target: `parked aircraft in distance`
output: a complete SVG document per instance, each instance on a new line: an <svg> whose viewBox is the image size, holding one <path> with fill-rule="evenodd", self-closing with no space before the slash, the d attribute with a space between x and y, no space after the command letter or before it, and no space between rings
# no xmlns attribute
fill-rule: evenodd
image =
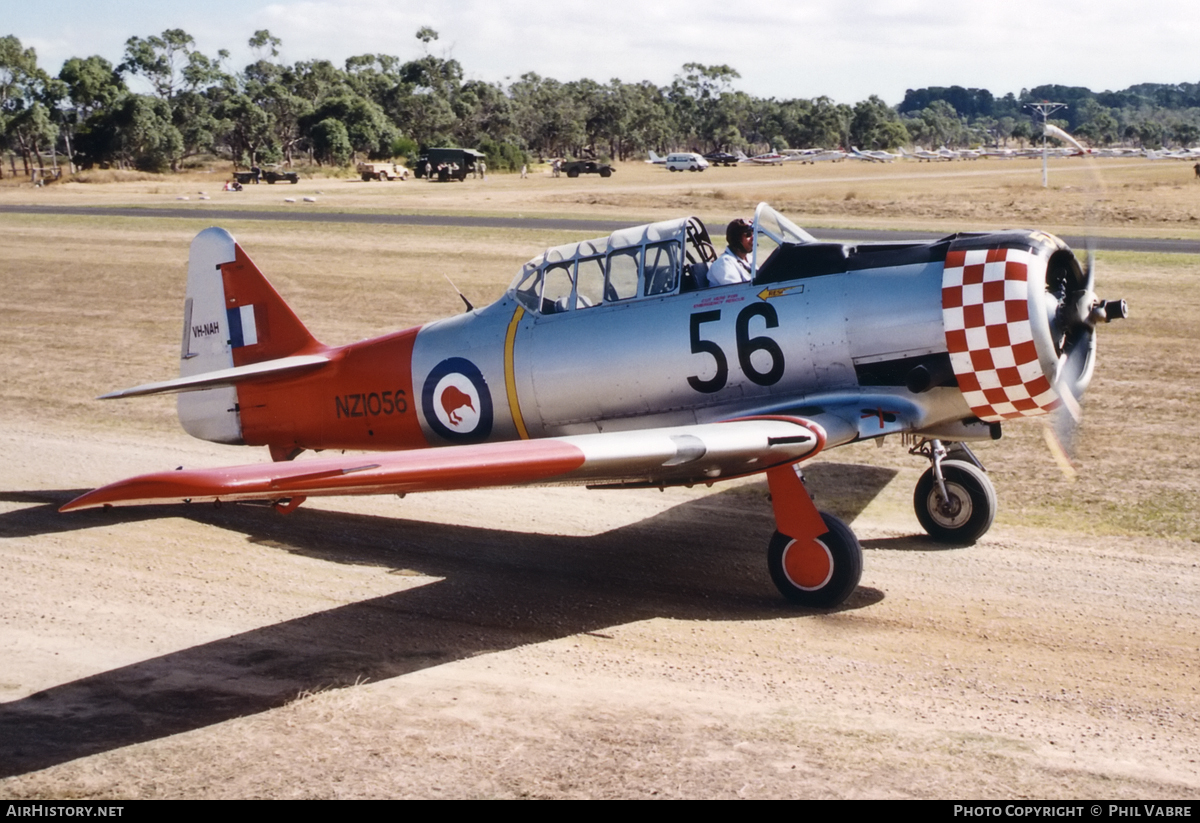
<svg viewBox="0 0 1200 823"><path fill-rule="evenodd" d="M865 160L875 162L892 162L895 160L900 159L901 155L895 154L880 150L862 150L852 146L849 155L856 159Z"/></svg>
<svg viewBox="0 0 1200 823"><path fill-rule="evenodd" d="M989 530L997 505L994 489L967 442L1000 438L1004 422L1076 408L1094 370L1097 324L1125 316L1124 302L1097 299L1091 260L1085 269L1062 241L1038 230L955 234L934 242L860 245L820 242L764 203L755 211L749 243L750 282L701 289L716 254L701 220L688 217L620 230L606 237L550 248L524 265L501 299L483 308L369 340L332 347L316 340L226 230L207 228L193 240L189 259L179 377L104 395L107 399L178 391L178 417L190 435L220 443L266 446L274 462L220 468L162 471L88 491L61 510L156 503L266 501L286 513L310 497L567 483L599 488L658 488L766 474L777 529L768 542L767 565L776 587L791 601L813 607L836 607L854 591L862 571L862 547L847 524L815 508L797 465L835 446L896 434L930 464L913 491L916 517L933 539L967 545ZM294 459L306 450L368 450L372 452Z"/></svg>
<svg viewBox="0 0 1200 823"><path fill-rule="evenodd" d="M845 159L848 155L840 150L827 150L820 148L799 150L788 149L781 152L787 162L799 162L803 164L814 164L819 162L838 161Z"/></svg>
<svg viewBox="0 0 1200 823"><path fill-rule="evenodd" d="M918 146L914 148L912 153L907 152L904 148L899 149L901 156L906 158L913 159L924 162L932 162L949 160L953 158L944 156L938 153L931 152Z"/></svg>
<svg viewBox="0 0 1200 823"><path fill-rule="evenodd" d="M786 155L776 152L769 152L750 157L742 155L738 158L740 163L756 165L782 165L787 159Z"/></svg>

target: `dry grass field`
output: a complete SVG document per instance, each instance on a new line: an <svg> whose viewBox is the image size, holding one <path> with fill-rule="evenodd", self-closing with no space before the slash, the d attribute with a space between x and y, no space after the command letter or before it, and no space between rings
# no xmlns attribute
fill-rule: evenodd
<svg viewBox="0 0 1200 823"><path fill-rule="evenodd" d="M1041 162L1033 160L984 160L926 164L913 162L878 164L849 161L811 165L715 167L700 173L668 173L661 167L638 162L618 164L615 177L552 178L544 167L535 167L524 181L517 175L490 175L487 181L441 184L413 180L403 183L365 183L355 178L305 178L297 185L257 185L238 193L221 192L229 167L162 178L134 173L99 172L82 175L83 179L125 181L100 184L60 182L38 190L6 180L0 183L0 202L191 207L201 211L209 206L350 211L417 211L431 213L598 217L643 221L690 212L713 222L745 214L764 199L809 227L895 228L972 230L1030 226L1066 233L1086 226L1100 234L1200 238L1200 183L1189 164L1176 161L1059 158L1049 161L1050 188L1041 187Z"/></svg>
<svg viewBox="0 0 1200 823"><path fill-rule="evenodd" d="M784 797L1195 798L1200 792L1200 472L1187 439L1200 385L1198 264L1195 256L1104 253L1099 257L1099 291L1130 300L1132 318L1101 330L1099 369L1087 399L1073 484L1057 471L1035 422L1007 426L1003 440L978 448L1002 501L995 527L973 548L947 550L921 537L909 500L923 465L894 442L836 450L808 472L821 504L851 520L867 551L862 586L840 611L799 613L781 604L766 575L763 548L773 525L764 485L754 480L666 493L542 489L315 502L284 518L258 508L130 510L57 515L56 507L84 489L144 471L265 459L265 455L190 440L178 427L170 397L101 404L96 394L173 374L188 245L210 206L647 219L695 213L716 224L767 200L806 225L954 230L1014 226L1158 237L1200 237L1200 183L1185 164L1115 161L1102 165L1104 187L1073 160L1052 163L1050 190L1040 189L1040 164L1025 161L720 169L688 176L628 163L611 180L504 176L452 185L323 179L223 194L220 174L119 182L0 186L0 202L195 207L196 219L0 215L0 443L0 572L8 584L0 618L0 797ZM444 273L479 305L498 295L522 261L571 234L529 230L427 229L244 220L224 222L320 340L340 344L460 311Z"/></svg>

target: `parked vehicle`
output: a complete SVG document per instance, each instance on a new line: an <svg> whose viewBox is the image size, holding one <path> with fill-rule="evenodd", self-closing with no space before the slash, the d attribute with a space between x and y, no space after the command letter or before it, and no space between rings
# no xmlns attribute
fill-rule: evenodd
<svg viewBox="0 0 1200 823"><path fill-rule="evenodd" d="M398 180L405 180L412 174L408 168L400 164L380 162L361 162L357 167L363 181L377 180L381 181Z"/></svg>
<svg viewBox="0 0 1200 823"><path fill-rule="evenodd" d="M239 172L235 171L233 175L235 180L242 185L253 183L265 182L272 185L278 182L287 182L296 185L299 181L299 175L295 172L280 171L278 166L271 166L264 169L254 166L247 172Z"/></svg>
<svg viewBox="0 0 1200 823"><path fill-rule="evenodd" d="M592 160L575 160L563 162L561 168L568 178L576 178L582 174L598 174L602 177L606 178L611 176L615 170L611 165L597 162Z"/></svg>
<svg viewBox="0 0 1200 823"><path fill-rule="evenodd" d="M702 171L710 166L709 162L703 157L696 153L673 153L668 155L665 165L668 171L674 172L677 171Z"/></svg>
<svg viewBox="0 0 1200 823"><path fill-rule="evenodd" d="M470 174L477 174L480 170L480 164L486 159L486 155L473 149L453 148L431 148L426 150L419 156L415 173L415 177L441 181L456 180L463 181Z"/></svg>

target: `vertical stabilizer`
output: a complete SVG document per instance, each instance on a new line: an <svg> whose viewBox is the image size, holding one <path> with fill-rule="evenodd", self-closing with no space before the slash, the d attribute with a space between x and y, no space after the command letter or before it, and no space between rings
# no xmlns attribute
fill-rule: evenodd
<svg viewBox="0 0 1200 823"><path fill-rule="evenodd" d="M321 347L226 230L210 227L195 237L190 248L181 353L180 377L186 377L313 351ZM180 393L177 403L178 416L185 430L194 437L233 445L243 441L237 391L233 386Z"/></svg>

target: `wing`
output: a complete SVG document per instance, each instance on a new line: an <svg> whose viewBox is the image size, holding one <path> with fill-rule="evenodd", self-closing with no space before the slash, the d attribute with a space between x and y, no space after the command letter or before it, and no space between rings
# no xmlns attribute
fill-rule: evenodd
<svg viewBox="0 0 1200 823"><path fill-rule="evenodd" d="M289 500L293 506L309 496L401 493L488 487L570 483L593 485L670 485L705 482L756 473L811 457L824 447L825 433L821 426L800 417L771 416L700 425L358 455L343 455L299 461L155 473L124 480L87 493L61 507L61 511L107 506L213 501Z"/></svg>

